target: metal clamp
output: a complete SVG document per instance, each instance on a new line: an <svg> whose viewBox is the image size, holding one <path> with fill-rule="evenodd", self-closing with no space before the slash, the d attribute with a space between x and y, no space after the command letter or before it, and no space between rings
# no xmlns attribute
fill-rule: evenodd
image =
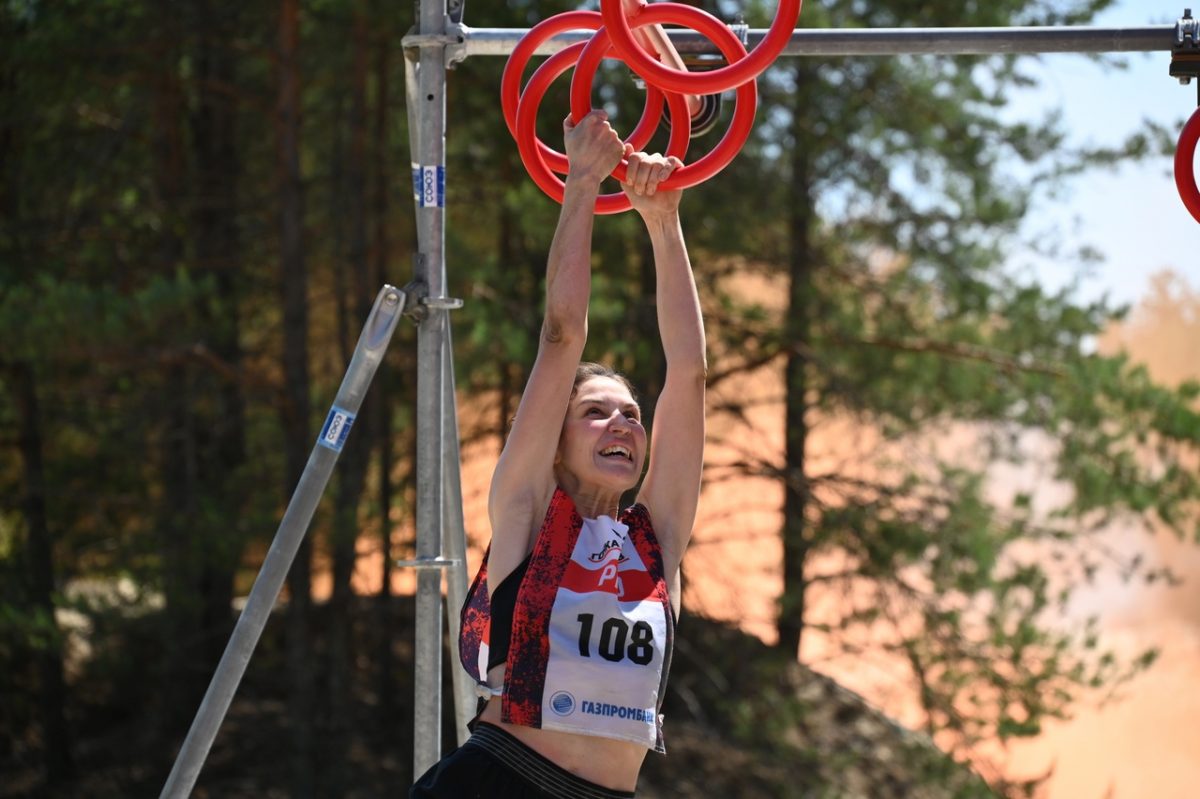
<svg viewBox="0 0 1200 799"><path fill-rule="evenodd" d="M469 32L468 27L448 16L442 33L408 33L401 40L401 45L404 50L438 47L444 48L444 62L447 69L451 69L467 58L467 47L466 43Z"/></svg>
<svg viewBox="0 0 1200 799"><path fill-rule="evenodd" d="M467 48L466 43L469 37L469 28L461 23L460 19L451 18L448 22L446 29L449 35L453 36L455 41L447 45L445 53L445 64L447 69L452 69L467 58Z"/></svg>
<svg viewBox="0 0 1200 799"><path fill-rule="evenodd" d="M440 297L428 297L428 286L424 281L415 279L404 286L400 291L408 300L404 314L418 323L427 317L429 310L455 310L463 307L464 303L462 299L444 296Z"/></svg>
<svg viewBox="0 0 1200 799"><path fill-rule="evenodd" d="M1193 18L1191 8L1186 8L1183 16L1176 23L1169 74L1184 85L1189 84L1193 78L1200 77L1200 20Z"/></svg>
<svg viewBox="0 0 1200 799"><path fill-rule="evenodd" d="M1193 19L1190 8L1186 8L1183 17L1177 21L1175 35L1175 46L1178 47L1184 46L1189 40L1193 49L1200 47L1200 20Z"/></svg>
<svg viewBox="0 0 1200 799"><path fill-rule="evenodd" d="M402 37L401 44L403 49L449 46L459 41L458 36L447 33L434 33L430 34L410 33Z"/></svg>

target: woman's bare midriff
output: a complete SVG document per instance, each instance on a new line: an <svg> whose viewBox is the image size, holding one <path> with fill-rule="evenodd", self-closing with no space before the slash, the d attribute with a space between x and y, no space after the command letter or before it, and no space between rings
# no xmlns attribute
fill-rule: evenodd
<svg viewBox="0 0 1200 799"><path fill-rule="evenodd" d="M532 749L574 775L593 783L614 790L634 792L642 763L648 750L644 747L633 743L595 736L582 735L509 724L501 721L501 698L493 696L488 702L481 716L481 720L500 727Z"/></svg>

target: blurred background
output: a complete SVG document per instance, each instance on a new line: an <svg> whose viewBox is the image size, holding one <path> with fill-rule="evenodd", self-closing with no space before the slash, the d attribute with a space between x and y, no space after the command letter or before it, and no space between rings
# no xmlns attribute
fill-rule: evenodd
<svg viewBox="0 0 1200 799"><path fill-rule="evenodd" d="M760 646L832 679L987 781L985 795L1181 799L1195 792L1200 654L1198 503L1200 229L1181 204L1170 173L1176 137L1196 107L1196 88L1171 80L1167 52L1116 56L782 59L762 76L755 133L730 168L685 195L684 221L706 316L710 354L709 443L701 513L684 569L683 647L689 615L726 623ZM369 0L280 0L219 6L206 0L10 0L0 5L0 668L0 797L153 796L160 790L305 462L379 285L409 281L415 244L401 39L413 24L412 9ZM197 787L195 796L392 796L411 780L412 575L392 564L413 554L416 325L402 321ZM450 293L466 302L453 316L467 530L473 570L487 541L486 483L536 350L546 253L558 209L529 180L498 109L499 59L473 58L448 77L447 260ZM627 215L597 219L588 358L610 362L634 378L650 418L661 377L650 248L637 220ZM808 1L801 28L1172 24L1183 9L1130 0L1009 0L991 4ZM763 768L791 773L794 795L856 795L844 785L802 782L788 719L761 719L748 694L693 714L681 672L673 711ZM512 1L466 8L469 26L522 28L582 4ZM622 65L603 68L593 94L622 130L636 119L642 98ZM775 3L696 2L722 18L769 26ZM567 94L563 78L541 104L538 135L556 147ZM721 124L688 157L713 147Z"/></svg>

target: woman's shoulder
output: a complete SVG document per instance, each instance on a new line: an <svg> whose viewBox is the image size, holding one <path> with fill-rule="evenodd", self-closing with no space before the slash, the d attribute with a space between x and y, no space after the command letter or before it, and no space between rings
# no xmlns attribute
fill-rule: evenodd
<svg viewBox="0 0 1200 799"><path fill-rule="evenodd" d="M489 499L489 517L492 528L492 549L515 549L522 559L531 549L547 514L560 489L552 482L546 486L527 486L524 490L507 492L503 496L494 492Z"/></svg>
<svg viewBox="0 0 1200 799"><path fill-rule="evenodd" d="M490 488L488 503L489 517L493 526L493 534L503 529L510 529L513 519L528 519L535 515L544 514L559 489L554 480L528 480L503 484L493 482Z"/></svg>

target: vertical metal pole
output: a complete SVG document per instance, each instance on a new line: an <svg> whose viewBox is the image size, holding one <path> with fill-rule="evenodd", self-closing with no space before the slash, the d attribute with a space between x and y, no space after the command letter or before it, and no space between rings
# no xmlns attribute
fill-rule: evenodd
<svg viewBox="0 0 1200 799"><path fill-rule="evenodd" d="M417 560L440 559L442 545L443 499L444 352L448 320L444 303L446 280L444 255L445 157L445 44L435 40L446 32L446 0L420 0L418 34L429 39L420 46L415 84L416 96L409 98L410 129L417 135L412 151L418 244L415 280L426 288L425 310L418 327L416 542ZM441 569L418 569L415 617L414 775L421 775L441 758L441 726L442 620Z"/></svg>
<svg viewBox="0 0 1200 799"><path fill-rule="evenodd" d="M470 735L467 725L474 715L477 702L473 682L465 670L457 664L457 646L460 624L459 612L465 600L468 584L466 565L466 544L461 483L461 463L457 419L451 336L448 331L444 359L444 377L446 422L443 429L445 462L444 475L446 483L444 492L445 512L445 557L452 562L446 574L448 638L455 700L457 742L461 745Z"/></svg>
<svg viewBox="0 0 1200 799"><path fill-rule="evenodd" d="M416 557L420 560L440 560L443 534L443 395L441 368L441 339L445 329L446 310L434 310L422 321L418 330L417 463L416 513L417 533ZM423 568L418 570L415 615L414 683L414 774L421 774L441 758L441 692L442 660L442 574L440 568Z"/></svg>

